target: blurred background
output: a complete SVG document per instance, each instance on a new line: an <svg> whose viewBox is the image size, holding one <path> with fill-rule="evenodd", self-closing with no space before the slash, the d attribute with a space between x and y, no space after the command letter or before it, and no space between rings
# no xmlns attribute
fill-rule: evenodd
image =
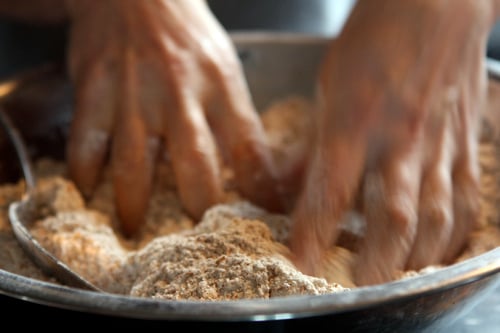
<svg viewBox="0 0 500 333"><path fill-rule="evenodd" d="M339 31L355 0L236 0L208 0L210 7L223 26L230 31L270 31L291 32L327 36L335 36ZM47 62L55 60L64 60L67 31L66 26L32 25L8 20L0 18L0 80L14 75L21 70Z"/></svg>
<svg viewBox="0 0 500 333"><path fill-rule="evenodd" d="M300 33L333 37L339 33L356 0L236 0L207 0L215 15L226 29L230 31L267 31ZM8 20L0 18L0 80L7 78L22 70L53 60L64 60L67 31L66 26L32 25ZM500 60L500 25L496 25L492 32L488 46L488 56Z"/></svg>

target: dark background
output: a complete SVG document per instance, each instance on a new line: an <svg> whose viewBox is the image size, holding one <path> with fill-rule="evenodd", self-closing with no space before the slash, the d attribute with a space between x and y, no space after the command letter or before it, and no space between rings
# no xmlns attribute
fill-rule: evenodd
<svg viewBox="0 0 500 333"><path fill-rule="evenodd" d="M355 0L208 0L210 7L223 26L230 31L269 31L292 32L328 36L335 36L339 31ZM63 61L65 53L67 29L63 26L31 25L7 20L0 18L0 80L7 78L25 69L53 60ZM489 57L500 59L500 25L496 25L492 32L487 51Z"/></svg>

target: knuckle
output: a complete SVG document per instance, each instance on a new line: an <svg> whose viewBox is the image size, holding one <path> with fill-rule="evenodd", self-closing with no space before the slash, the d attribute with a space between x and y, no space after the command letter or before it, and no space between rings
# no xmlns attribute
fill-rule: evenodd
<svg viewBox="0 0 500 333"><path fill-rule="evenodd" d="M424 207L421 214L421 220L425 220L431 227L433 232L437 233L448 232L451 230L453 221L453 215L451 209L441 204L434 204L436 205L428 206Z"/></svg>
<svg viewBox="0 0 500 333"><path fill-rule="evenodd" d="M198 54L199 60L203 67L205 67L216 79L221 80L233 80L236 76L238 72L238 64L236 56L232 56L232 53L226 52L215 52L211 50L204 50Z"/></svg>
<svg viewBox="0 0 500 333"><path fill-rule="evenodd" d="M189 67L190 69L189 63L191 62L190 55L183 51L178 51L169 55L168 58L167 64L171 72L174 76L174 78L182 78L187 76L189 72Z"/></svg>
<svg viewBox="0 0 500 333"><path fill-rule="evenodd" d="M413 238L416 233L417 221L418 221L416 211L413 205L409 204L409 198L405 198L405 196L401 195L396 200L392 200L388 202L385 208L387 217L390 225L396 234L400 235L405 238Z"/></svg>

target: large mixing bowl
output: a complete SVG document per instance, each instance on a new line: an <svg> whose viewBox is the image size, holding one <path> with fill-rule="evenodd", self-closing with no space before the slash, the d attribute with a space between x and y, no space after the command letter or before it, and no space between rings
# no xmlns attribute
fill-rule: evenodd
<svg viewBox="0 0 500 333"><path fill-rule="evenodd" d="M340 331L401 332L435 330L459 318L500 283L500 247L476 257L431 273L381 285L357 288L347 292L317 296L299 296L281 297L264 300L213 301L209 302L175 301L139 298L80 290L24 277L0 270L0 293L17 304L20 311L55 314L76 322L77 318L86 318L77 325L91 324L95 319L106 320L128 325L134 321L145 327L157 325L170 329L176 327L244 331L303 331L323 327ZM325 50L327 39L293 35L233 34L257 106L262 109L272 100L292 94L312 95L317 67ZM71 115L71 88L61 70L50 67L41 71L42 75L27 76L5 99L4 104L32 149L33 154L49 152L61 156L64 138Z"/></svg>

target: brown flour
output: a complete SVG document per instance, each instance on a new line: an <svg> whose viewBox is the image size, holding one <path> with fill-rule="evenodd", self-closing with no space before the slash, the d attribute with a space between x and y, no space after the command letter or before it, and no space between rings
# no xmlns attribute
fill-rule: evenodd
<svg viewBox="0 0 500 333"><path fill-rule="evenodd" d="M325 258L322 277L306 276L296 269L287 257L289 253L286 243L291 220L286 216L271 214L240 199L232 189L230 171L226 172L227 194L226 202L207 211L198 225L184 213L177 195L171 169L167 163L160 164L153 195L145 224L135 239L124 239L116 229L117 223L112 202L112 188L109 181L102 181L92 201L85 203L76 188L65 176L65 165L51 160L39 160L36 165L39 182L37 192L37 221L31 232L49 251L97 286L108 292L165 299L220 300L231 300L247 298L264 298L301 294L320 294L344 291L354 287L350 273L350 267L355 255L345 247L335 246ZM480 155L482 170L482 230L472 235L467 249L458 261L474 256L499 246L500 241L498 205L500 201L500 146L493 135L484 135ZM262 116L278 159L303 148L305 134L309 127L307 119L309 104L302 98L291 98L271 106ZM21 196L24 186L20 184L0 186L0 268L19 274L39 279L50 280L31 264L17 244L7 219L6 212L9 203ZM404 272L394 278L410 277L417 272Z"/></svg>

